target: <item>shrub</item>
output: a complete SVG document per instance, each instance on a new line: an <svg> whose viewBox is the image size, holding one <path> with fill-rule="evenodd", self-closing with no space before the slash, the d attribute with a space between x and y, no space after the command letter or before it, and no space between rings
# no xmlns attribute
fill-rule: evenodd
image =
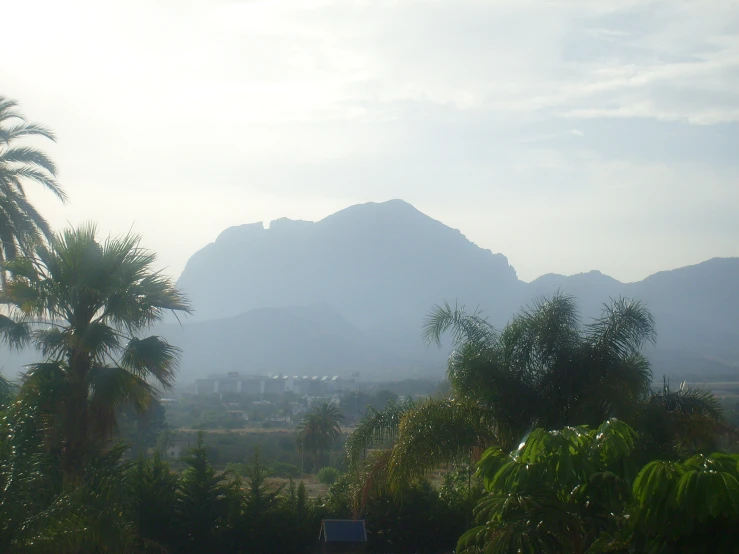
<svg viewBox="0 0 739 554"><path fill-rule="evenodd" d="M293 464L276 461L269 465L269 474L274 477L289 478L299 478L301 473L300 468Z"/></svg>
<svg viewBox="0 0 739 554"><path fill-rule="evenodd" d="M321 483L329 486L336 482L339 476L339 471L335 468L326 466L320 469L317 474L317 480Z"/></svg>

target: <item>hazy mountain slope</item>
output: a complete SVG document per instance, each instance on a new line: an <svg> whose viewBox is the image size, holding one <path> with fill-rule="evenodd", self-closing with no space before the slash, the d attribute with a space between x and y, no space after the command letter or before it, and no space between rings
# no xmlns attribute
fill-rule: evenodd
<svg viewBox="0 0 739 554"><path fill-rule="evenodd" d="M184 350L181 366L181 378L186 379L215 372L238 371L256 374L264 374L270 372L298 374L330 374L357 371L390 372L400 364L409 365L406 360L401 361L388 355L375 345L355 327L338 315L326 303L311 306L257 309L237 316L209 321L160 326L156 332Z"/></svg>
<svg viewBox="0 0 739 554"><path fill-rule="evenodd" d="M426 216L405 202L396 200L378 204L366 204L350 207L315 223L282 219L274 221L268 230L260 224L233 227L224 231L214 242L192 256L177 284L188 294L195 308L197 321L233 315L257 308L279 305L298 305L327 302L373 340L382 342L388 350L437 359L438 355L427 350L421 342L419 328L424 316L434 303L449 299L493 309L510 303L521 285L505 257L477 247L460 233Z"/></svg>
<svg viewBox="0 0 739 554"><path fill-rule="evenodd" d="M657 322L658 339L656 348L648 349L656 374L671 372L683 373L697 371L704 367L706 371L739 372L735 366L739 363L739 258L717 258L695 265L657 273L639 282L626 284L596 272L570 276L546 275L529 284L528 290L534 295L551 294L559 290L578 298L584 316L597 315L603 302L621 296L642 300L648 305Z"/></svg>
<svg viewBox="0 0 739 554"><path fill-rule="evenodd" d="M523 291L524 296L521 300L522 304L531 302L534 298L551 295L559 291L577 297L582 316L585 320L599 315L602 305L613 298L623 295L624 284L613 278L597 271L567 276L555 274L547 274L527 284Z"/></svg>

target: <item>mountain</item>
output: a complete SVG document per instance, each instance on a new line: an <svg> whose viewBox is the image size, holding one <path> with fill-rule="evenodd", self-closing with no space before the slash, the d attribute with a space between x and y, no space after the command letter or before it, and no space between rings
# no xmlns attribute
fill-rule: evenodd
<svg viewBox="0 0 739 554"><path fill-rule="evenodd" d="M635 283L624 283L596 271L569 276L546 274L530 283L520 282L505 256L476 246L461 233L425 215L401 200L352 206L317 222L275 220L267 229L261 222L229 228L191 257L177 284L192 300L196 315L154 329L184 350L180 373L184 379L212 372L234 370L257 373L329 374L362 371L362 375L386 378L442 374L449 348L430 348L421 341L420 326L433 305L446 301L481 309L494 325L501 328L519 309L536 298L560 291L577 297L584 322L598 315L604 302L622 296L644 301L656 318L659 343L648 350L655 374L739 376L739 258L714 259L692 266L661 272ZM39 359L33 352L0 360L9 375L21 364Z"/></svg>
<svg viewBox="0 0 739 554"><path fill-rule="evenodd" d="M196 310L195 321L205 328L222 324L212 320L249 312L251 327L242 326L241 337L256 331L261 309L278 306L310 306L324 302L362 335L359 343L371 347L373 355L356 349L355 359L368 362L363 367L396 368L404 366L439 372L443 367L446 353L422 344L419 329L424 317L434 304L445 301L482 309L494 325L502 327L519 308L538 296L548 296L559 290L577 297L584 321L599 314L604 301L621 296L644 300L655 315L659 335L658 346L649 350L656 374L697 371L704 366L712 371L739 372L739 258L710 260L698 265L662 272L636 283L623 283L597 271L570 276L547 274L530 283L521 282L504 256L478 247L457 231L427 216L401 200L352 206L317 222L277 219L267 228L261 223L228 228L212 243L190 257L177 285L188 294ZM260 337L275 332L292 349L293 341L265 318ZM326 367L334 367L330 349L324 353ZM346 348L355 342L336 342ZM233 343L232 348L240 350L243 344Z"/></svg>
<svg viewBox="0 0 739 554"><path fill-rule="evenodd" d="M352 206L315 223L282 219L273 221L268 230L260 223L228 228L215 241L192 256L177 283L189 296L195 309L197 321L232 316L253 309L286 305L295 306L327 302L342 316L355 325L372 341L397 354L439 362L439 354L426 348L421 341L419 330L420 323L433 304L449 298L491 309L507 304L522 285L505 256L477 247L460 233L425 215L402 200ZM508 312L516 308L511 303Z"/></svg>

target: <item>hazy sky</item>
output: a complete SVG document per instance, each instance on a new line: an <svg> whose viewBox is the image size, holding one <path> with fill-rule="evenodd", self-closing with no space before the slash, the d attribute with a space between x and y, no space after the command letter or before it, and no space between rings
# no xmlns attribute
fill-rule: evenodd
<svg viewBox="0 0 739 554"><path fill-rule="evenodd" d="M547 272L570 273L599 269L622 280L637 280L651 273L720 256L739 256L739 3L735 0L664 1L384 0L249 0L22 1L2 5L4 55L0 57L0 94L20 100L25 114L57 131L59 144L47 148L59 165L71 202L62 208L45 195L37 199L55 226L95 219L104 233L135 229L176 277L189 257L227 226L282 217L318 219L353 203L401 198L460 231L479 245L505 254L525 281Z"/></svg>

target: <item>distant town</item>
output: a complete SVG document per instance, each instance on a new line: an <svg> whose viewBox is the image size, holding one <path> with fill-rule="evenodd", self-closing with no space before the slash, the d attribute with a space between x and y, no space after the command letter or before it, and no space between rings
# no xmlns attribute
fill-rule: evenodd
<svg viewBox="0 0 739 554"><path fill-rule="evenodd" d="M195 395L208 394L231 393L250 395L258 395L271 394L282 396L286 392L292 392L299 395L322 396L355 389L359 373L354 373L348 378L336 375L330 376L289 376L281 374L273 375L243 375L239 372L230 372L222 374L210 374L207 378L195 380Z"/></svg>

